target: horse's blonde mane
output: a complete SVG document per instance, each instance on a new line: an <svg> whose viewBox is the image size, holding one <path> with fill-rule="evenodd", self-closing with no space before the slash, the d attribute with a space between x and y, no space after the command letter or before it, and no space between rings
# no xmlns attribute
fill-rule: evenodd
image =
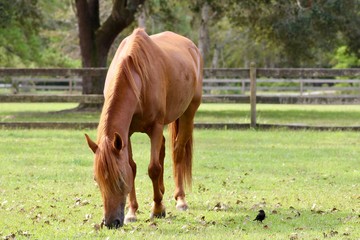
<svg viewBox="0 0 360 240"><path fill-rule="evenodd" d="M129 84L137 99L141 107L142 103L142 98L145 94L146 85L150 83L149 79L152 74L152 65L153 65L157 54L158 56L157 46L151 39L143 29L138 28L134 30L132 34L126 39L126 45L123 50L126 53L121 53L122 57L120 62L112 67L116 68L118 69L111 69L114 75L110 84L109 90L107 94L109 100L109 104L116 102L115 98L118 97L119 91L119 87L122 81L126 80ZM141 82L142 87L140 91L135 81L132 71L134 71L139 75Z"/></svg>
<svg viewBox="0 0 360 240"><path fill-rule="evenodd" d="M129 85L134 94L141 109L144 104L145 89L150 82L150 76L154 76L152 66L155 62L159 63L158 55L161 54L158 47L146 33L143 29L135 29L133 33L126 39L124 44L120 45L118 54L111 64L107 78L108 84L104 92L105 100L101 117L98 128L98 141L100 150L96 157L94 168L96 179L103 194L108 195L112 193L121 192L126 187L121 166L118 166L116 156L113 152L112 142L109 136L113 135L110 122L114 122L115 113L122 110L118 104L122 103L122 93L127 90L125 87ZM140 90L133 76L134 71L139 75L141 82L141 88ZM125 80L129 84L123 84Z"/></svg>
<svg viewBox="0 0 360 240"><path fill-rule="evenodd" d="M108 196L111 194L122 193L128 187L124 179L124 174L125 174L117 164L118 160L114 151L111 140L107 136L103 136L98 146L99 150L96 155L94 165L94 172L96 180L100 188L103 195Z"/></svg>
<svg viewBox="0 0 360 240"><path fill-rule="evenodd" d="M131 35L125 39L118 49L117 56L112 62L108 71L107 82L106 91L104 91L105 99L101 118L98 130L98 141L101 136L109 133L109 124L112 120L113 113L122 110L117 104L121 104L122 92L123 94L126 86L124 83L125 80L130 87L130 90L134 93L141 110L143 109L147 86L150 82L150 76L154 75L152 66L156 61L158 62L157 56L159 55L158 47L147 34L143 29L135 29ZM137 85L133 75L134 70L139 75L141 83L141 90ZM138 104L134 104L135 107Z"/></svg>

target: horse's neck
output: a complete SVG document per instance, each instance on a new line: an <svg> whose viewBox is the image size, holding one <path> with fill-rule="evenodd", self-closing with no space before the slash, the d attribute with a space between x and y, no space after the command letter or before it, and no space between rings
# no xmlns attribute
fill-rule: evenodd
<svg viewBox="0 0 360 240"><path fill-rule="evenodd" d="M118 97L120 99L114 99L115 103L109 103L105 102L104 107L102 111L98 128L98 136L99 140L102 136L107 136L111 139L113 138L115 133L119 133L125 142L129 135L129 129L131 124L132 118L136 110L137 103L134 98L134 101L128 101L130 100Z"/></svg>

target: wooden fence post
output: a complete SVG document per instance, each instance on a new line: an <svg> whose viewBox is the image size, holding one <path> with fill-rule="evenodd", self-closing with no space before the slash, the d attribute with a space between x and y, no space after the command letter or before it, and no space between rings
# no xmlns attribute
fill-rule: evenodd
<svg viewBox="0 0 360 240"><path fill-rule="evenodd" d="M250 67L250 100L251 114L250 112L251 117L251 121L250 125L252 128L256 128L256 88L256 67L254 62L251 62Z"/></svg>
<svg viewBox="0 0 360 240"><path fill-rule="evenodd" d="M69 93L72 94L73 86L73 84L72 77L69 77Z"/></svg>

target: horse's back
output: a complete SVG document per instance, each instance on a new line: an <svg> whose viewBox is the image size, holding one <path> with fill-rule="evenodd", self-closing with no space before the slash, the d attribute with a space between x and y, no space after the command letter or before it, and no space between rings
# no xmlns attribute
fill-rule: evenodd
<svg viewBox="0 0 360 240"><path fill-rule="evenodd" d="M196 45L192 41L187 38L175 33L168 31L150 36L153 41L157 44L167 57L171 59L169 63L178 63L182 65L187 66L197 65L200 60L197 55L196 58L193 53L194 52L198 51Z"/></svg>
<svg viewBox="0 0 360 240"><path fill-rule="evenodd" d="M164 54L166 58L165 63L166 63L167 75L166 79L167 83L167 91L166 104L167 108L166 113L166 122L171 122L177 119L189 106L192 102L196 105L200 104L202 88L202 58L195 44L187 38L172 32L167 31L162 33L150 36L153 41L157 44Z"/></svg>
<svg viewBox="0 0 360 240"><path fill-rule="evenodd" d="M173 51L179 50L183 48L194 47L196 48L196 45L189 39L185 37L170 31L166 31L164 32L152 35L150 37L153 41L163 49L167 49Z"/></svg>

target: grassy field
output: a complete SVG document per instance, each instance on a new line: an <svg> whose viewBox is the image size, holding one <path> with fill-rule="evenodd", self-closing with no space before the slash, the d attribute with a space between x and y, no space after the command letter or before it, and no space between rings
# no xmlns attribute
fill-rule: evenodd
<svg viewBox="0 0 360 240"><path fill-rule="evenodd" d="M356 105L276 105L258 104L257 107L257 121L261 124L303 124L311 126L360 126L360 107ZM53 121L58 122L98 122L100 112L89 113L79 112L58 112L62 110L75 108L77 104L67 103L0 103L0 122L25 121L29 121L33 122L42 121L49 122ZM195 121L201 123L250 123L250 108L249 104L202 104L197 113Z"/></svg>
<svg viewBox="0 0 360 240"><path fill-rule="evenodd" d="M83 131L49 130L4 130L0 130L0 238L7 239L99 239L225 239L360 239L360 150L359 146L360 134L353 132L279 131L235 131L197 130L195 134L195 152L192 191L188 193L188 202L191 208L186 212L176 212L172 195L173 185L170 153L166 155L165 178L166 191L164 201L167 207L167 218L149 221L149 212L152 199L151 184L146 172L149 159L149 140L144 134L134 134L133 139L134 157L138 163L137 190L140 207L138 222L117 230L96 229L102 218L102 206L100 194L92 178L92 155L84 140ZM263 224L252 221L260 208L268 214ZM95 137L95 130L87 130L91 136Z"/></svg>

